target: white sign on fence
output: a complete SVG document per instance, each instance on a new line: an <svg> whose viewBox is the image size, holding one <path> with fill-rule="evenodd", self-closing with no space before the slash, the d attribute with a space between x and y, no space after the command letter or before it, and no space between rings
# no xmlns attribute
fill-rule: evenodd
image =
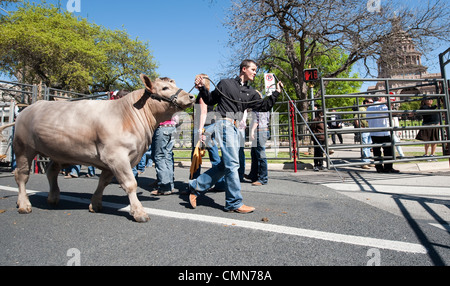
<svg viewBox="0 0 450 286"><path fill-rule="evenodd" d="M266 73L264 76L265 80L265 92L266 96L270 96L276 89L275 77L274 74L270 73Z"/></svg>

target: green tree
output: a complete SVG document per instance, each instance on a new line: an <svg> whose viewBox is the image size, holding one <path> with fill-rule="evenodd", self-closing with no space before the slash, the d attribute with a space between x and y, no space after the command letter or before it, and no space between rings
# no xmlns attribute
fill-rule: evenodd
<svg viewBox="0 0 450 286"><path fill-rule="evenodd" d="M155 76L156 65L146 43L137 40L132 40L125 31L111 31L101 26L90 23L85 19L74 16L66 11L62 11L52 5L43 4L39 5L25 3L14 12L0 19L0 72L11 77L15 77L18 81L31 84L37 84L41 82L48 86L63 89L86 93L126 87L131 89L138 86L137 76L141 73L145 73L151 76Z"/></svg>
<svg viewBox="0 0 450 286"><path fill-rule="evenodd" d="M290 96L294 99L298 99L293 84L285 74L292 74L292 67L289 63L284 46L279 43L273 42L267 50L265 56L267 58L271 58L271 62L265 64L260 68L264 71L273 72L279 79L285 83L285 89ZM305 63L304 70L311 67L318 68L320 73L329 74L340 68L342 64L347 61L348 55L340 48L335 48L327 50L320 44L317 44L316 51L319 51L314 55L307 54L308 59ZM361 82L326 82L327 94L347 94L359 91L362 84ZM335 98L328 99L326 104L328 108L350 106L354 104L354 99L350 98ZM339 78L358 78L358 74L351 72L353 66L349 66L346 70L340 72L337 76ZM316 100L321 98L320 87L317 82L314 86L314 96ZM258 86L263 86L264 78L260 75L256 81ZM299 55L301 52L300 43L294 44L295 52ZM319 104L321 104L321 100L318 100Z"/></svg>
<svg viewBox="0 0 450 286"><path fill-rule="evenodd" d="M153 78L158 76L155 71L157 66L148 47L148 43L141 42L137 38L133 40L125 31L118 30L114 31L102 29L99 42L97 46L107 58L93 76L93 91L101 91L115 89L127 89L132 90L141 86L141 81L139 77L140 73L144 73Z"/></svg>
<svg viewBox="0 0 450 286"><path fill-rule="evenodd" d="M90 24L85 20L76 18L67 12L62 14L55 6L48 7L25 4L9 16L1 18L0 35L0 65L4 74L16 77L19 81L32 84L41 82L51 87L66 89L72 89L85 92L92 81L92 70L98 69L101 62L107 59L95 45L95 37L100 31L100 27Z"/></svg>
<svg viewBox="0 0 450 286"><path fill-rule="evenodd" d="M412 5L402 5L401 1L383 1L379 11L374 11L367 7L368 2L359 0L318 0L314 1L300 0L233 0L225 25L230 29L230 44L241 57L258 59L259 64L263 63L281 71L293 86L297 99L306 99L308 95L308 88L303 79L303 72L311 58L321 54L327 56L328 52L337 48L344 51L347 56L345 61L341 61L340 66L329 72L321 71L323 77L333 78L348 70L354 64L358 62L364 63L368 70L369 63L377 60L383 47L388 40L397 37L392 25L394 19L400 19L399 25L417 44L421 51L432 47L438 43L448 43L448 38L450 26L450 19L444 11L449 11L448 1L438 0L423 1L418 9ZM275 54L265 52L273 42L277 42L284 47L290 68L285 70L275 65L280 58ZM307 110L306 100L301 106L300 110Z"/></svg>

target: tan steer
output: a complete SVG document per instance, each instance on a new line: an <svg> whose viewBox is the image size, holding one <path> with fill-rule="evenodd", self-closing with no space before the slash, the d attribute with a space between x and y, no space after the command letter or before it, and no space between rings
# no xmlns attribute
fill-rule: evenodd
<svg viewBox="0 0 450 286"><path fill-rule="evenodd" d="M59 204L60 190L57 183L57 178L61 168L70 165L80 165L93 166L102 170L97 189L92 198L89 208L91 212L102 211L102 199L104 188L110 183L114 176L128 195L130 203L131 214L137 222L146 222L150 219L136 195L137 183L132 172L132 167L137 164L152 142L152 135L161 122L171 119L174 113L193 106L195 98L190 94L178 88L172 79L157 79L153 82L145 75L140 76L146 87L131 93L119 100L109 101L87 101L69 102L65 101L55 102L40 101L27 108L19 114L16 123L15 135L13 143L17 162L17 169L15 173L15 178L19 187L18 206L19 213L27 214L32 211L31 204L27 195L25 187L29 177L32 162L37 154L50 158L51 162L47 170L47 176L50 186L50 190L47 201L52 205Z"/></svg>

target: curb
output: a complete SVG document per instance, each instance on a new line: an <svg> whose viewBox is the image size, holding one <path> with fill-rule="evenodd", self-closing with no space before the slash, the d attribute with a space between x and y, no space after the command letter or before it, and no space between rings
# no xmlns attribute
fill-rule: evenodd
<svg viewBox="0 0 450 286"><path fill-rule="evenodd" d="M394 168L399 170L402 172L445 172L450 171L450 163L445 161L446 162L432 162L410 163L396 163ZM294 163L287 163L283 164L279 163L268 163L268 171L294 171ZM297 163L297 168L299 171L306 170L312 170L313 168L312 164ZM188 161L179 161L175 163L178 167L186 168L190 168L192 162ZM208 169L212 167L211 163L207 161L202 164L202 168ZM339 169L343 169L362 170L361 168L355 167L338 167ZM246 170L249 170L250 164L246 163ZM371 170L375 171L375 168L371 168Z"/></svg>

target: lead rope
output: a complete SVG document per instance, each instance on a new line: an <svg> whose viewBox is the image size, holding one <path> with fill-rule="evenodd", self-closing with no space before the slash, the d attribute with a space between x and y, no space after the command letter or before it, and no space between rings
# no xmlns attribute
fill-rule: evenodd
<svg viewBox="0 0 450 286"><path fill-rule="evenodd" d="M260 102L264 100L264 98L263 98L257 100L249 101L244 102L236 100L232 98L231 98L222 92L217 86L213 80L212 80L208 77L201 77L204 79L208 80L213 84L215 88L222 96L235 103L255 103ZM188 92L190 93L195 88L195 84L194 87Z"/></svg>

